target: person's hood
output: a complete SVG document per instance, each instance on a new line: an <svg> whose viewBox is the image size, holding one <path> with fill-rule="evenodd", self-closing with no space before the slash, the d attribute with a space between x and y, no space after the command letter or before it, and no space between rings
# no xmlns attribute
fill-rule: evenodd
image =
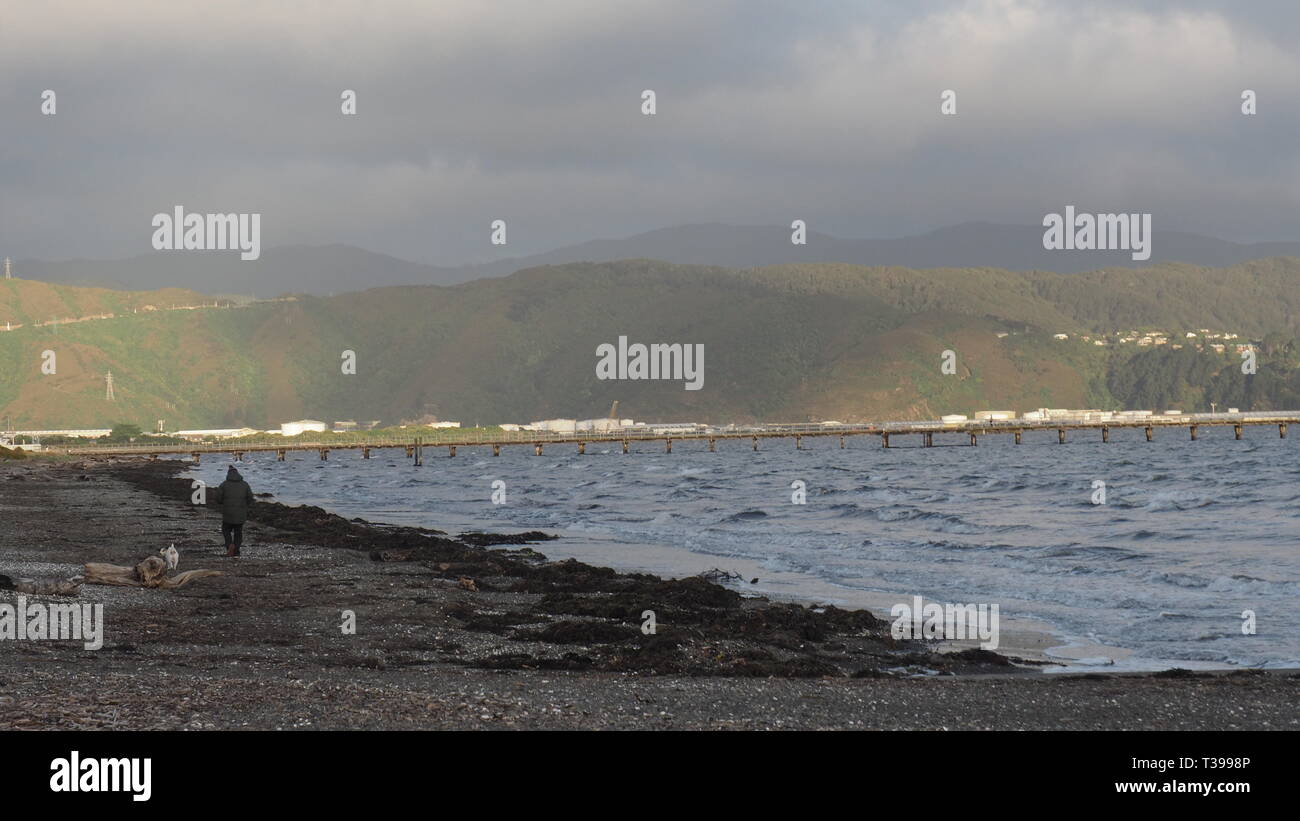
<svg viewBox="0 0 1300 821"><path fill-rule="evenodd" d="M229 466L226 479L228 481L242 481L243 477L234 466Z"/></svg>

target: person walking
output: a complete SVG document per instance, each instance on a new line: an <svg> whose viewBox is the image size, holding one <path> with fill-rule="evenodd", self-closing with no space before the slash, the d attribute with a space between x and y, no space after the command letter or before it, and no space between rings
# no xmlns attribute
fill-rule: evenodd
<svg viewBox="0 0 1300 821"><path fill-rule="evenodd" d="M227 550L227 557L240 557L243 526L247 520L249 509L255 500L250 486L232 464L228 469L226 480L217 487L215 493L215 500L222 510L222 531Z"/></svg>

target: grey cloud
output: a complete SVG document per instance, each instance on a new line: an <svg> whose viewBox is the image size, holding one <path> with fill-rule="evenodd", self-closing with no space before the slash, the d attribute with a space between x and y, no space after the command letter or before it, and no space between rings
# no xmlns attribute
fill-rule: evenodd
<svg viewBox="0 0 1300 821"><path fill-rule="evenodd" d="M345 242L423 262L449 264L534 253L576 242L686 223L783 224L798 216L818 231L856 237L903 235L970 220L1028 224L1070 202L1086 208L1153 211L1160 228L1198 231L1240 241L1295 238L1300 170L1293 136L1300 121L1300 16L1290 3L946 2L884 4L771 2L262 4L25 4L7 13L0 35L0 254L51 258L128 256L148 250L150 215L180 203L193 210L261 211L265 245ZM510 245L504 251L488 245L488 223L498 217L509 220ZM1245 86L1260 93L1260 116L1241 117L1237 96ZM939 90L958 89L958 117L938 116ZM59 91L59 115L41 117L38 96L45 87ZM341 89L357 89L360 114L346 119L338 110ZM641 89L659 92L659 115L639 115Z"/></svg>

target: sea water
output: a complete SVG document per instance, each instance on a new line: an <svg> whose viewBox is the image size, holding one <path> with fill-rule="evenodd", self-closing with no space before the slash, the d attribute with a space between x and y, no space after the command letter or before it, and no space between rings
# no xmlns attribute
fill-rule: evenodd
<svg viewBox="0 0 1300 821"><path fill-rule="evenodd" d="M262 453L239 465L256 492L271 492L282 503L318 505L344 516L448 530L545 530L564 538L535 546L550 556L572 555L565 545L583 545L583 560L673 575L739 567L759 577L758 585L740 582L738 589L826 603L909 600L916 594L941 603L997 603L1004 619L1029 619L1048 625L1063 641L1125 649L1126 666L1147 669L1180 665L1300 667L1300 444L1269 427L1247 427L1243 441L1234 441L1230 428L1203 427L1194 443L1183 429L1160 429L1150 444L1140 430L1112 430L1108 445L1094 432L1075 431L1063 446L1054 431L1026 433L1018 447L1009 435L987 436L971 448L965 436L936 436L934 448L919 448L920 437L893 436L888 450L873 436L849 437L843 450L835 437L804 437L801 451L788 439L763 440L755 453L748 440L721 440L712 454L704 442L677 440L670 455L660 442L640 442L625 456L618 443L588 443L585 456L573 445L548 445L539 458L530 446L505 447L497 458L486 448L460 447L452 459L444 448L426 448L421 468L399 450L376 450L368 461L358 451L335 450L322 462L314 451L290 452L286 463ZM221 481L228 461L210 458L192 474L211 484ZM1254 616L1253 633L1243 632L1247 610Z"/></svg>

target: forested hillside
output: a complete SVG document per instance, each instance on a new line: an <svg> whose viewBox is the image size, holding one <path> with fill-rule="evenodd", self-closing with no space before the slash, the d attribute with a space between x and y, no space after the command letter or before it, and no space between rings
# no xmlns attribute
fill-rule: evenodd
<svg viewBox="0 0 1300 821"><path fill-rule="evenodd" d="M209 299L187 291L136 293L72 288L19 280L0 283L0 321L23 326L0 332L0 408L19 428L104 427L123 420L151 429L159 418L170 428L248 425L259 429L302 418L396 420L429 414L470 424L603 415L616 398L623 416L664 421L775 421L934 418L945 412L1056 407L1207 409L1210 402L1247 409L1299 407L1300 261L1284 257L1217 269L1181 265L1069 275L989 269L910 270L820 263L737 270L639 260L547 266L450 287L412 286L233 307L169 310ZM632 342L704 345L704 388L686 391L681 381L596 380L596 349L622 336ZM1196 350L1183 334L1203 329L1236 334L1235 343L1262 342L1256 375L1243 375L1235 348ZM1120 344L1110 333L1164 331L1179 348ZM63 326L34 324L60 315L87 319ZM114 372L115 400L106 400L103 373ZM41 372L46 350L57 354L56 373ZM943 351L955 353L955 374L940 368ZM346 351L356 355L356 374L342 372Z"/></svg>

